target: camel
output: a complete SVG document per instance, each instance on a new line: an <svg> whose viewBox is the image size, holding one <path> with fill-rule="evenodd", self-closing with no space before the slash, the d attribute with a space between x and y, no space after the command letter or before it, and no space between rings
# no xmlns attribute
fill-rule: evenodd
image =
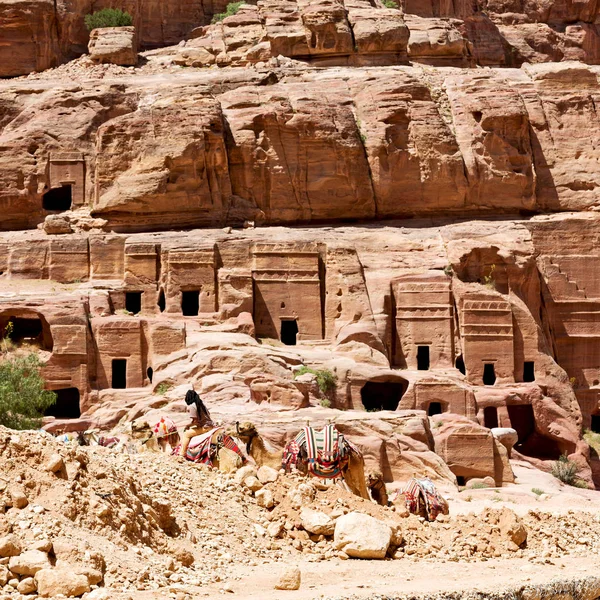
<svg viewBox="0 0 600 600"><path fill-rule="evenodd" d="M371 471L367 476L366 484L371 494L371 498L381 506L388 506L389 500L385 483L382 474L378 471Z"/></svg>
<svg viewBox="0 0 600 600"><path fill-rule="evenodd" d="M249 422L240 423L236 422L235 436L245 443L248 455L252 457L259 468L265 465L279 470L282 466L283 452L271 452L267 450L265 443L253 423ZM348 462L342 472L342 477L351 492L365 499L370 499L365 483L364 466L364 459L360 453L350 452ZM308 474L307 461L301 459L298 464L298 471Z"/></svg>
<svg viewBox="0 0 600 600"><path fill-rule="evenodd" d="M172 453L179 441L179 434L174 432L167 436L160 437L156 435L153 429L146 421L137 422L133 421L131 425L132 438L138 441L141 450L156 452ZM213 432L209 443L218 449L215 455L210 458L208 464L227 474L233 472L243 466L244 457L225 445L228 441L234 442L230 437L223 433L222 428L215 428ZM193 456L194 446L194 439L193 437L186 458L188 460L194 460L189 456Z"/></svg>

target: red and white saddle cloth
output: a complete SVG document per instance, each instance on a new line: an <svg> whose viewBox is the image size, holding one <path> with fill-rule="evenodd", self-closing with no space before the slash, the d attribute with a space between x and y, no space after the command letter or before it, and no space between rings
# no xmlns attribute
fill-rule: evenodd
<svg viewBox="0 0 600 600"><path fill-rule="evenodd" d="M341 476L343 470L346 466L352 453L358 453L357 449L337 430L333 424L329 424L319 431L309 427L304 427L293 440L286 445L283 455L282 466L286 472L298 467L299 462L306 461L308 472L316 477L326 479L333 479Z"/></svg>

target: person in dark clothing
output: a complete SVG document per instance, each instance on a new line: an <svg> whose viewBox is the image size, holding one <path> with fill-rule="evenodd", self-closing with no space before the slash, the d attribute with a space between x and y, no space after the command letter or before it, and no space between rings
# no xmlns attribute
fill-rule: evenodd
<svg viewBox="0 0 600 600"><path fill-rule="evenodd" d="M191 420L182 435L182 443L180 452L180 456L185 456L189 445L192 438L202 434L215 427L207 408L197 393L192 384L192 388L186 393L185 400L187 407L187 411Z"/></svg>

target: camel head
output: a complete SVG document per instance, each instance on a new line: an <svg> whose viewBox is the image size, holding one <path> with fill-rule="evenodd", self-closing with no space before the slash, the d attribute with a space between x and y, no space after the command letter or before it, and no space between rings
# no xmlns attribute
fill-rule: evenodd
<svg viewBox="0 0 600 600"><path fill-rule="evenodd" d="M252 423L247 421L242 423L236 422L235 436L239 438L243 442L246 444L246 450L249 455L252 441L254 437L258 436L258 432L255 425Z"/></svg>
<svg viewBox="0 0 600 600"><path fill-rule="evenodd" d="M382 473L378 471L371 471L367 474L366 481L367 487L370 488L376 487L379 484L384 483L384 479Z"/></svg>
<svg viewBox="0 0 600 600"><path fill-rule="evenodd" d="M131 422L131 432L132 438L137 439L147 439L153 436L153 432L150 426L147 421L143 420L140 420Z"/></svg>

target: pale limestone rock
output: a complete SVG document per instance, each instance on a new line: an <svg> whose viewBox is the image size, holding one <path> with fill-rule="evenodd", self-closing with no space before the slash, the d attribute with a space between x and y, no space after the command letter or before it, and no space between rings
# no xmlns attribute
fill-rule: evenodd
<svg viewBox="0 0 600 600"><path fill-rule="evenodd" d="M335 522L326 514L320 511L313 510L307 507L303 507L300 514L300 518L303 528L310 533L317 535L323 535L328 536L333 535L335 527Z"/></svg>
<svg viewBox="0 0 600 600"><path fill-rule="evenodd" d="M7 536L0 538L0 557L4 558L9 557L17 556L21 553L23 548L22 544L20 540L17 536L11 534Z"/></svg>
<svg viewBox="0 0 600 600"><path fill-rule="evenodd" d="M256 477L257 475L257 470L255 466L249 465L245 465L236 471L234 475L234 479L238 484L242 484L246 478L251 476Z"/></svg>
<svg viewBox="0 0 600 600"><path fill-rule="evenodd" d="M527 540L527 531L520 519L513 511L507 508L503 508L500 513L499 520L499 527L503 536L509 539L509 541L519 547Z"/></svg>
<svg viewBox="0 0 600 600"><path fill-rule="evenodd" d="M52 473L56 473L62 471L65 467L64 461L60 455L56 453L51 456L46 463L45 470Z"/></svg>
<svg viewBox="0 0 600 600"><path fill-rule="evenodd" d="M279 472L275 469L266 465L264 465L258 469L257 476L258 480L264 485L273 482L277 481L279 476Z"/></svg>
<svg viewBox="0 0 600 600"><path fill-rule="evenodd" d="M9 579L10 575L8 568L6 565L0 565L0 588L6 585Z"/></svg>
<svg viewBox="0 0 600 600"><path fill-rule="evenodd" d="M263 488L255 492L255 497L258 505L264 508L269 509L274 506L274 500L273 495L271 491Z"/></svg>
<svg viewBox="0 0 600 600"><path fill-rule="evenodd" d="M351 557L371 559L384 559L391 542L392 531L389 525L363 513L353 512L336 519L334 538L334 544L337 550L342 550Z"/></svg>
<svg viewBox="0 0 600 600"><path fill-rule="evenodd" d="M292 505L295 509L299 509L303 506L309 504L314 499L316 492L315 487L309 483L303 483L291 488L288 492L288 497L290 498Z"/></svg>
<svg viewBox="0 0 600 600"><path fill-rule="evenodd" d="M87 578L83 575L75 573L71 570L63 568L45 568L35 573L35 581L37 585L38 594L42 597L47 597L51 598L61 594L67 597L74 597L90 591L90 585Z"/></svg>
<svg viewBox="0 0 600 600"><path fill-rule="evenodd" d="M301 572L299 568L289 568L281 575L279 580L274 589L281 590L299 590L301 583Z"/></svg>
<svg viewBox="0 0 600 600"><path fill-rule="evenodd" d="M39 571L43 569L49 569L51 566L49 558L47 553L37 550L28 550L17 556L11 557L9 563L9 569L12 573L29 576L34 575Z"/></svg>
<svg viewBox="0 0 600 600"><path fill-rule="evenodd" d="M34 592L37 588L36 584L33 577L26 577L20 581L17 587L17 591L23 594L29 594Z"/></svg>
<svg viewBox="0 0 600 600"><path fill-rule="evenodd" d="M249 476L244 479L244 486L253 492L256 492L262 489L263 486L257 478L253 476Z"/></svg>

